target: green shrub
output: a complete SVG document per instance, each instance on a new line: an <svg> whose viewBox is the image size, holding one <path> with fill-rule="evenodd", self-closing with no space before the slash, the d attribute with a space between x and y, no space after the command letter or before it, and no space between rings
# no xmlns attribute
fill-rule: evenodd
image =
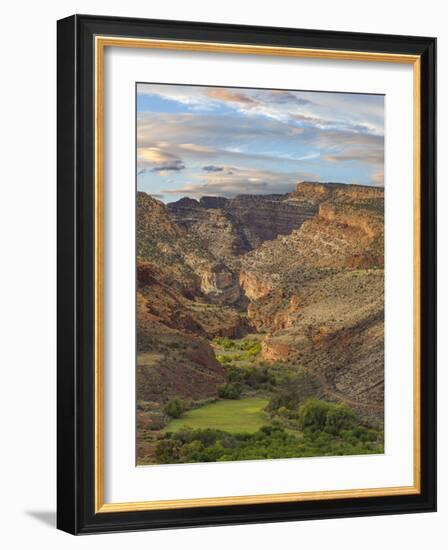
<svg viewBox="0 0 448 550"><path fill-rule="evenodd" d="M227 399L237 399L241 396L242 390L241 386L239 384L229 383L219 385L218 390L218 394L220 398Z"/></svg>
<svg viewBox="0 0 448 550"><path fill-rule="evenodd" d="M326 432L333 435L339 435L341 432L349 430L354 427L357 421L356 415L350 408L343 404L339 404L331 403L316 399L309 399L300 407L298 416L301 428L313 432ZM366 429L361 427L360 433L347 433L348 438L353 435L355 439L362 439L367 440L365 436Z"/></svg>
<svg viewBox="0 0 448 550"><path fill-rule="evenodd" d="M274 394L269 403L268 408L269 412L276 412L279 408L284 407L292 411L295 410L308 399L319 394L321 387L320 381L314 376L304 371L300 371L293 376L289 375L277 381L278 391Z"/></svg>
<svg viewBox="0 0 448 550"><path fill-rule="evenodd" d="M299 419L301 427L303 430L307 429L313 432L322 431L325 427L327 419L327 414L331 406L330 404L324 401L316 399L308 399L299 409Z"/></svg>
<svg viewBox="0 0 448 550"><path fill-rule="evenodd" d="M239 346L241 350L246 351L249 356L253 356L258 355L261 351L261 343L259 340L253 339L246 339L248 340L243 340Z"/></svg>
<svg viewBox="0 0 448 550"><path fill-rule="evenodd" d="M182 446L180 442L166 438L158 442L155 449L155 457L159 463L177 463L180 459L180 453Z"/></svg>
<svg viewBox="0 0 448 550"><path fill-rule="evenodd" d="M225 349L232 349L234 346L234 342L230 339L227 337L217 337L212 341L217 345L222 347Z"/></svg>
<svg viewBox="0 0 448 550"><path fill-rule="evenodd" d="M165 413L172 418L180 418L187 408L186 402L178 397L175 397L168 401L165 405L163 409Z"/></svg>
<svg viewBox="0 0 448 550"><path fill-rule="evenodd" d="M326 418L325 429L328 432L335 435L340 433L343 430L347 430L353 427L355 420L355 413L345 405L340 404L338 405L332 405L330 409L328 410Z"/></svg>
<svg viewBox="0 0 448 550"><path fill-rule="evenodd" d="M166 416L165 418L163 414L152 414L150 418L151 421L149 426L149 430L156 431L160 430L165 427L166 423Z"/></svg>

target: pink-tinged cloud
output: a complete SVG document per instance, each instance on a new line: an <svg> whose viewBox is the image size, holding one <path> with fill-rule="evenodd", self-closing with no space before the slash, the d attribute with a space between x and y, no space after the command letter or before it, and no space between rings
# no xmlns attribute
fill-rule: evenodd
<svg viewBox="0 0 448 550"><path fill-rule="evenodd" d="M185 166L181 158L174 154L168 152L156 147L148 147L146 148L139 148L137 157L139 170L143 170L148 169L154 171L161 171L165 172L170 171L178 171L184 169Z"/></svg>
<svg viewBox="0 0 448 550"><path fill-rule="evenodd" d="M235 103L245 105L256 105L258 102L243 93L235 91L230 88L210 88L205 91L207 96L215 100L226 102Z"/></svg>

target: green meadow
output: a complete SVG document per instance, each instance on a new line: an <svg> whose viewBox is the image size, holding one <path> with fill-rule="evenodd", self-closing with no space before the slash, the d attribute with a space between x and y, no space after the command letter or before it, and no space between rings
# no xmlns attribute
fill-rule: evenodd
<svg viewBox="0 0 448 550"><path fill-rule="evenodd" d="M204 429L208 428L225 431L229 433L256 433L268 420L268 416L263 410L268 403L268 399L261 397L250 397L236 400L226 399L194 409L185 412L181 418L172 420L165 428L164 432L175 432L186 428L197 429Z"/></svg>

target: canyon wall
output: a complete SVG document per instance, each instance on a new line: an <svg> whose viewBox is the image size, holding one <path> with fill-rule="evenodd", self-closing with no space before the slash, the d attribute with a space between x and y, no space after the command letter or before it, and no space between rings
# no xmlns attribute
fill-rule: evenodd
<svg viewBox="0 0 448 550"><path fill-rule="evenodd" d="M179 226L195 232L199 237L206 248L219 257L241 255L257 247L265 241L274 239L279 235L286 235L316 214L317 210L316 206L312 204L297 204L288 201L288 195L241 195L231 199L220 197L202 197L200 201L186 198L168 204L167 208Z"/></svg>

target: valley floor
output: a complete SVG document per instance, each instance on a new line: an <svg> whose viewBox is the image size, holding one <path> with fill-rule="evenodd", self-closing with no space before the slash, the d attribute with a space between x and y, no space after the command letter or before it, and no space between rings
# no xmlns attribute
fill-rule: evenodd
<svg viewBox="0 0 448 550"><path fill-rule="evenodd" d="M141 421L138 435L139 447L138 464L201 462L229 460L246 460L276 458L383 453L383 432L380 425L356 413L328 390L318 376L311 375L293 363L268 363L261 358L261 335L251 334L241 339L215 338L211 343L217 358L226 370L227 381L218 388L219 398L194 401L174 398L161 407L139 403L140 419L146 418L153 429L148 429ZM147 361L149 357L143 356L140 361ZM160 424L150 423L156 418Z"/></svg>

